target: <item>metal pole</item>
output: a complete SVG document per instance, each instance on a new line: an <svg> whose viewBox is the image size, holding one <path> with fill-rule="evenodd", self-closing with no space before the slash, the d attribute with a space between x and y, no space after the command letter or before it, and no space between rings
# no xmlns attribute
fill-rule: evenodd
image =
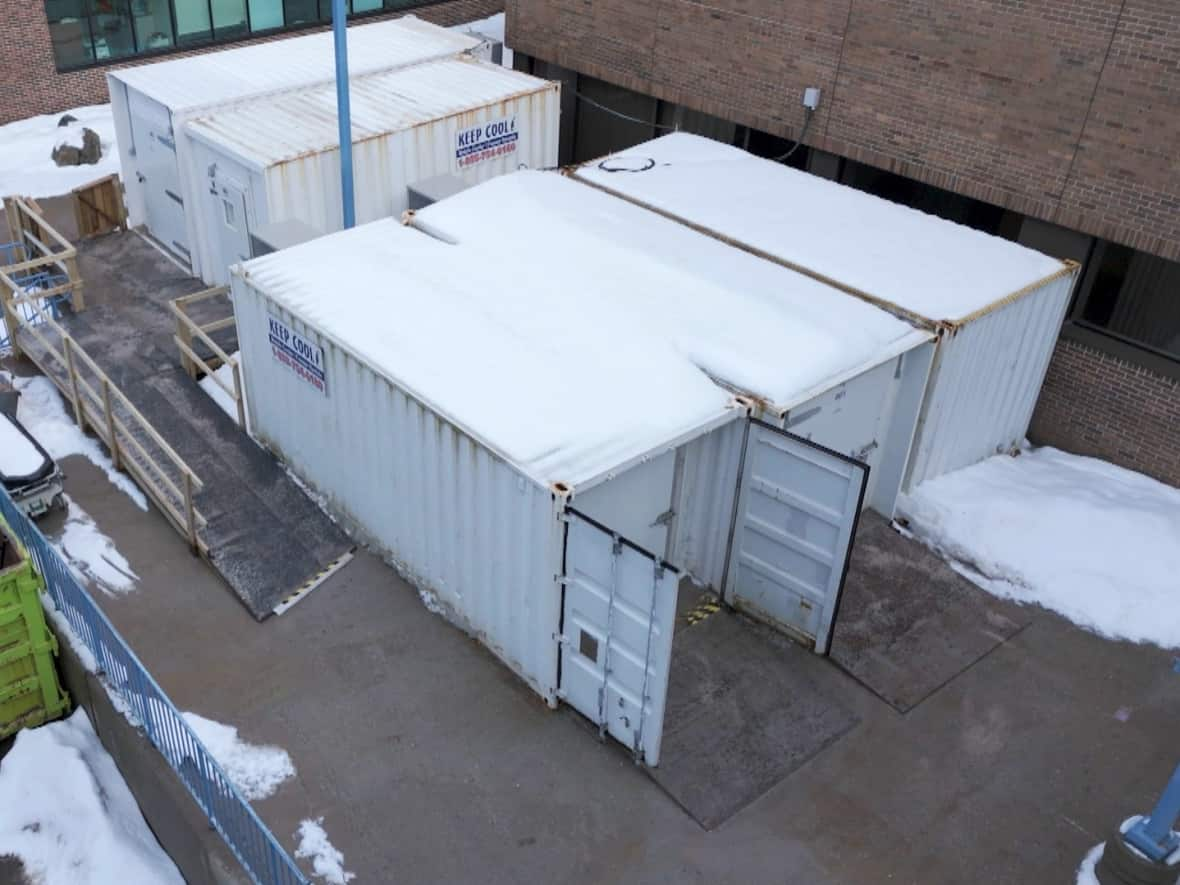
<svg viewBox="0 0 1180 885"><path fill-rule="evenodd" d="M1163 862L1180 845L1180 841L1173 832L1173 828L1180 819L1180 766L1178 766L1151 814L1146 818L1142 819L1125 834L1123 839L1147 855L1152 861Z"/></svg>
<svg viewBox="0 0 1180 885"><path fill-rule="evenodd" d="M343 212L343 227L347 229L355 226L355 216L349 84L346 27L346 0L332 0L332 13L335 51L337 95Z"/></svg>

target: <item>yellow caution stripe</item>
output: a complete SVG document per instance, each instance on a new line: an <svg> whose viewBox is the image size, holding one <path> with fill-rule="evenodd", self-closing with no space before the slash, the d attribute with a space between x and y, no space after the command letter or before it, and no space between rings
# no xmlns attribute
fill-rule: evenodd
<svg viewBox="0 0 1180 885"><path fill-rule="evenodd" d="M330 577L346 565L354 556L354 548L341 556L324 568L317 572L301 585L282 599L271 612L276 615L281 615L321 585Z"/></svg>

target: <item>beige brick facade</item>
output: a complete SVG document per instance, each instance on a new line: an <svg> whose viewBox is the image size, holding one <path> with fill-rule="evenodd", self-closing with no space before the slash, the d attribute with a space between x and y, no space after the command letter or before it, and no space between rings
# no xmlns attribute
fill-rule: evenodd
<svg viewBox="0 0 1180 885"><path fill-rule="evenodd" d="M122 59L110 64L59 74L55 62L43 0L7 0L0 16L0 81L5 86L0 98L0 124L36 114L52 113L87 104L103 103L108 100L105 73L109 68L153 61L165 58L196 54L213 49L283 38L294 32L288 31L229 44L223 43L198 49L142 59ZM375 18L389 18L409 12L429 21L446 26L483 18L503 9L503 0L446 0L408 8ZM367 16L361 21L374 20Z"/></svg>

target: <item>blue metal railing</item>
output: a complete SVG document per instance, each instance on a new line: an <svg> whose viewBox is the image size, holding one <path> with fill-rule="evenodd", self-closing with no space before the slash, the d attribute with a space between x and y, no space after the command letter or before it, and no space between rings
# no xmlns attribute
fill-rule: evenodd
<svg viewBox="0 0 1180 885"><path fill-rule="evenodd" d="M308 880L196 736L182 716L42 533L0 486L0 514L24 546L43 577L55 606L92 654L112 693L125 703L153 745L165 757L200 808L254 881L260 885L307 885Z"/></svg>

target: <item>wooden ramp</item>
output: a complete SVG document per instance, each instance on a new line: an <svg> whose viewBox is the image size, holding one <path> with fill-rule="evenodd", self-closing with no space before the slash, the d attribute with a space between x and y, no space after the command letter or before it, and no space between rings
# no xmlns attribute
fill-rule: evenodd
<svg viewBox="0 0 1180 885"><path fill-rule="evenodd" d="M328 518L270 454L257 445L199 386L179 364L169 300L203 288L136 232L123 232L89 240L77 247L78 272L86 281L87 308L78 314L67 309L58 321L21 329L17 339L21 350L54 380L68 400L78 402L82 420L102 438L178 529L209 562L259 621L318 583L349 558L353 546L345 534Z"/></svg>

